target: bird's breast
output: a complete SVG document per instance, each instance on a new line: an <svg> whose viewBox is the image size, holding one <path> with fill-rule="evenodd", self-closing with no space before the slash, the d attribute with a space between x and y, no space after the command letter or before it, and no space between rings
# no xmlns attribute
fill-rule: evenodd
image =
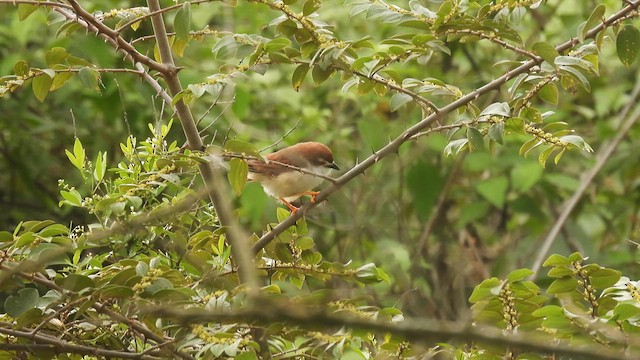
<svg viewBox="0 0 640 360"><path fill-rule="evenodd" d="M290 171L274 176L266 176L262 174L250 173L248 178L260 182L267 194L277 198L284 198L288 201L292 201L298 198L304 193L312 190L322 183L323 179L314 175L306 174L296 171Z"/></svg>

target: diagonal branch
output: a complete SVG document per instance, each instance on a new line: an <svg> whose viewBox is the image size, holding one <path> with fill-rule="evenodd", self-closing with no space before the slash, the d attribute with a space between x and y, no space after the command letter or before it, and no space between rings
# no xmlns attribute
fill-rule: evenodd
<svg viewBox="0 0 640 360"><path fill-rule="evenodd" d="M470 103L481 96L498 89L508 81L520 74L524 73L541 64L542 59L536 58L530 60L470 93L458 99L439 109L409 128L389 143L341 176L329 187L321 192L316 198L316 202L303 205L300 209L264 235L254 244L252 250L256 253L262 249L271 241L291 226L310 209L316 206L357 176L363 173L381 159L391 154L396 153L401 145L410 140L417 134L427 129L434 123L441 120L448 114ZM629 14L635 11L640 5L640 0L630 2L630 3L595 27L587 32L585 39L593 38L601 31L615 24ZM579 38L573 38L555 47L558 52L562 53L580 42Z"/></svg>

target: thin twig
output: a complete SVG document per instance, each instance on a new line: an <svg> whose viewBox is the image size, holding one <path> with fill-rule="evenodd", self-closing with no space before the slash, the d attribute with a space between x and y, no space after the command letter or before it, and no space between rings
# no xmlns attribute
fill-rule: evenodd
<svg viewBox="0 0 640 360"><path fill-rule="evenodd" d="M297 121L279 140L272 144L258 151L261 153L280 144L283 140L295 130L301 122L302 118L299 118Z"/></svg>

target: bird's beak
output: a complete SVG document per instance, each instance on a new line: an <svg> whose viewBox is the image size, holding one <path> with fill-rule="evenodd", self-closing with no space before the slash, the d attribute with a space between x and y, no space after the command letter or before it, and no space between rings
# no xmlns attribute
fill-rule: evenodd
<svg viewBox="0 0 640 360"><path fill-rule="evenodd" d="M335 162L333 162L331 163L326 165L326 167L331 168L336 170L340 170L338 166Z"/></svg>

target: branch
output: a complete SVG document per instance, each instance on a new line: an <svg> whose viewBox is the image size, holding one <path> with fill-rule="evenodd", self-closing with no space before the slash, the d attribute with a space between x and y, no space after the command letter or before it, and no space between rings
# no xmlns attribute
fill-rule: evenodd
<svg viewBox="0 0 640 360"><path fill-rule="evenodd" d="M625 354L623 350L617 351L601 346L593 345L575 346L565 343L561 343L551 337L535 333L517 333L503 334L501 329L486 327L473 327L465 324L425 319L404 320L400 322L388 322L350 315L346 312L330 313L316 307L303 306L299 303L293 304L285 302L279 303L269 302L265 301L259 308L248 309L232 312L213 312L194 308L186 309L176 309L172 307L150 307L141 311L171 318L183 323L229 322L233 323L242 322L269 325L282 322L307 328L331 329L346 327L376 333L391 333L415 342L430 343L458 341L466 343L476 342L503 347L513 347L523 350L570 357L585 358L596 360L610 360L615 359L626 360L635 359L635 356Z"/></svg>
<svg viewBox="0 0 640 360"><path fill-rule="evenodd" d="M425 130L434 123L440 120L446 115L468 104L481 96L498 89L508 81L520 74L528 72L534 67L540 65L541 59L537 58L529 60L516 68L509 71L500 77L439 109L405 131L389 143L341 176L328 188L320 192L314 203L308 203L304 205L296 212L265 234L253 245L252 249L256 254L280 234L290 227L309 210L325 200L333 193L337 191L344 185L359 175L363 173L381 159L398 151L399 147L419 133ZM635 11L640 5L640 0L637 0L626 6L586 33L585 39L593 38L601 31L623 18L629 13ZM580 39L574 38L556 46L556 50L561 54L578 43Z"/></svg>
<svg viewBox="0 0 640 360"><path fill-rule="evenodd" d="M144 81L148 83L157 93L167 105L172 106L172 99L157 81L157 80L150 75L141 62L137 62L134 57L129 54L126 49L118 47L119 40L115 40L104 33L101 33L98 28L97 28L90 23L81 18L74 13L59 7L56 11L65 17L67 20L72 21L82 26L88 31L95 32L99 38L100 37L109 43L119 52L123 53L127 59L132 61L136 70L129 70L140 75ZM126 42L126 41L118 36L122 41ZM131 47L136 53L135 48ZM142 56L139 52L138 55Z"/></svg>
<svg viewBox="0 0 640 360"><path fill-rule="evenodd" d="M73 9L70 5L62 3L56 2L43 1L27 0L0 0L0 4L9 4L13 5L20 4L26 4L38 6L42 6L54 8L56 8Z"/></svg>
<svg viewBox="0 0 640 360"><path fill-rule="evenodd" d="M214 171L213 167L208 161L198 166L208 192L209 197L222 226L226 227L225 234L230 245L233 258L238 268L239 280L246 285L250 300L255 299L259 291L259 285L258 276L252 260L248 237L240 227L236 220L231 206L231 202L227 195L229 192L227 183L220 171ZM171 95L176 96L183 88L177 75L178 71L174 63L170 45L160 7L159 0L146 0L150 11L156 13L151 19L161 60L164 67L160 72L166 81ZM203 150L203 143L192 113L184 101L180 99L174 105L188 143L191 149ZM260 353L263 358L271 359L269 348L262 329L253 329L252 334L253 338L260 346Z"/></svg>
<svg viewBox="0 0 640 360"><path fill-rule="evenodd" d="M69 0L69 2L72 7L75 14L76 22L83 21L82 25L90 31L94 32L106 40L117 50L125 54L125 57L136 63L141 63L149 67L150 69L161 72L166 70L164 65L153 60L149 57L142 54L134 47L117 33L117 32L98 20L90 13L80 6L76 0Z"/></svg>
<svg viewBox="0 0 640 360"><path fill-rule="evenodd" d="M59 353L72 353L97 356L102 356L108 358L136 359L149 360L163 359L155 356L141 354L133 352L103 349L98 347L73 344L59 339L55 337L39 334L34 334L28 331L15 330L8 328L14 324L6 323L0 323L0 333L11 336L32 340L39 344L12 344L0 343L0 350L44 350L43 347L49 348L47 350Z"/></svg>

